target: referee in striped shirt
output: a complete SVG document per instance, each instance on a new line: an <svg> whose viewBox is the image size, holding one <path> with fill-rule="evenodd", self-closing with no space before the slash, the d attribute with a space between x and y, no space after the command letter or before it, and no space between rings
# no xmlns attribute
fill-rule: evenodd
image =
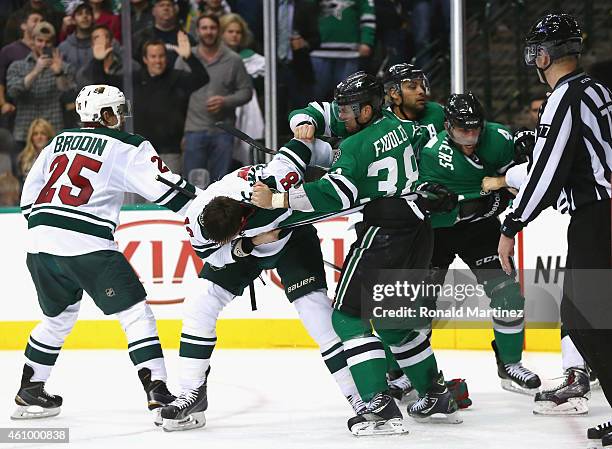
<svg viewBox="0 0 612 449"><path fill-rule="evenodd" d="M514 252L514 236L544 209L555 204L561 193L565 194L570 208L571 220L568 231L568 250L561 308L561 320L579 351L598 376L607 399L612 405L612 282L611 206L612 132L612 94L610 89L588 76L579 66L579 57L582 45L581 30L576 20L568 14L548 14L533 26L526 39L525 64L536 67L540 81L549 85L553 91L540 109L532 161L526 178L502 227L498 251L502 266L507 273L512 272L511 257Z"/></svg>

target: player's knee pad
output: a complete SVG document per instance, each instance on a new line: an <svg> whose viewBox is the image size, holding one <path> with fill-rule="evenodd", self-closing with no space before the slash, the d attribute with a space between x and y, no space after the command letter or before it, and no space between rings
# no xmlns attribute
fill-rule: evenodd
<svg viewBox="0 0 612 449"><path fill-rule="evenodd" d="M361 317L349 315L341 311L334 309L332 313L332 323L334 331L343 342L356 338L373 335L372 328L362 321Z"/></svg>
<svg viewBox="0 0 612 449"><path fill-rule="evenodd" d="M206 279L201 279L198 283L197 293L192 294L185 298L183 306L183 332L187 333L191 335L206 337L215 335L216 322L220 313L223 309L234 297L232 293L216 284Z"/></svg>
<svg viewBox="0 0 612 449"><path fill-rule="evenodd" d="M333 310L331 306L331 301L327 295L325 289L320 289L302 296L293 302L293 303L304 326L310 335L316 342L323 349L331 343L338 341L339 338L333 328L331 319Z"/></svg>
<svg viewBox="0 0 612 449"><path fill-rule="evenodd" d="M61 347L65 339L72 329L77 320L80 307L80 300L68 307L58 315L54 317L49 317L45 316L37 326L33 330L31 335L35 340L48 345L56 347Z"/></svg>
<svg viewBox="0 0 612 449"><path fill-rule="evenodd" d="M127 309L116 313L116 315L122 327L128 338L128 342L135 339L139 339L157 335L157 331L155 318L151 309L144 299L143 300Z"/></svg>

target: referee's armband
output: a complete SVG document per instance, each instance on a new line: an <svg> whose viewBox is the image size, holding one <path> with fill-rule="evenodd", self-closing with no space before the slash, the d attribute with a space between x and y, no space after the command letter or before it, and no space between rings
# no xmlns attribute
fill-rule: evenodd
<svg viewBox="0 0 612 449"><path fill-rule="evenodd" d="M512 238L519 232L521 231L524 225L521 221L513 219L511 215L508 215L505 219L501 227L501 233L506 236Z"/></svg>

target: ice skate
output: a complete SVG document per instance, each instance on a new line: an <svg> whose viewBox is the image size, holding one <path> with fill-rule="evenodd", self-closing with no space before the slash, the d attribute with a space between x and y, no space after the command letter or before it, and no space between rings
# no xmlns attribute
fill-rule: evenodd
<svg viewBox="0 0 612 449"><path fill-rule="evenodd" d="M400 372L388 372L388 380L389 394L395 399L401 402L411 404L415 402L418 398L418 395L415 389L413 388L409 379L403 372L399 371Z"/></svg>
<svg viewBox="0 0 612 449"><path fill-rule="evenodd" d="M592 427L587 430L587 438L590 440L602 440L604 436L608 435L608 434L612 433L612 421L609 421L593 427Z"/></svg>
<svg viewBox="0 0 612 449"><path fill-rule="evenodd" d="M585 369L578 368L569 368L565 373L565 378L561 385L549 390L545 390L537 393L535 397L535 404L533 413L540 415L583 415L588 413L588 400L590 396L590 388L588 375Z"/></svg>
<svg viewBox="0 0 612 449"><path fill-rule="evenodd" d="M60 413L63 400L61 396L47 394L44 388L44 382L32 382L31 379L34 374L33 368L24 363L21 386L14 400L18 406L11 416L11 419L35 419L55 416Z"/></svg>
<svg viewBox="0 0 612 449"><path fill-rule="evenodd" d="M492 346L495 353L498 370L498 375L501 380L501 387L508 391L524 394L532 396L539 392L539 388L541 384L540 378L534 373L523 366L521 362L505 364L500 360L497 347L495 341L492 341Z"/></svg>
<svg viewBox="0 0 612 449"><path fill-rule="evenodd" d="M404 426L402 415L393 398L388 393L378 393L369 403L364 412L348 420L348 429L356 436L364 436L379 435L400 434L407 433L408 429Z"/></svg>
<svg viewBox="0 0 612 449"><path fill-rule="evenodd" d="M601 446L604 448L612 448L612 433L608 433L604 435L603 436L601 440Z"/></svg>
<svg viewBox="0 0 612 449"><path fill-rule="evenodd" d="M458 424L463 421L459 416L458 411L458 407L444 380L442 372L439 372L428 392L411 406L408 409L409 415L418 422L437 422L453 424Z"/></svg>
<svg viewBox="0 0 612 449"><path fill-rule="evenodd" d="M154 412L155 415L154 420L155 425L161 426L163 421L160 415L160 408L169 404L177 398L170 393L164 381L158 380L151 381L151 371L147 368L143 368L138 371L138 375L147 395L148 409Z"/></svg>
<svg viewBox="0 0 612 449"><path fill-rule="evenodd" d="M206 411L208 406L206 380L200 387L182 393L172 402L168 405L161 408L161 418L163 418L163 422L162 426L163 430L168 432L175 431L183 431L205 426L206 421L204 412Z"/></svg>

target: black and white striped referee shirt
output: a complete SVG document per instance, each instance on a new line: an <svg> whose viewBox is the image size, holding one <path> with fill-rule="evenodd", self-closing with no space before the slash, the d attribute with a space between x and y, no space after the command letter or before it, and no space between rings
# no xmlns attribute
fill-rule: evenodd
<svg viewBox="0 0 612 449"><path fill-rule="evenodd" d="M609 88L594 80L580 69L560 78L552 93L542 106L536 132L536 141L532 161L525 180L502 227L502 234L512 237L548 207L555 204L563 190L569 203L570 214L583 205L597 201L611 199L612 139L612 94Z"/></svg>

